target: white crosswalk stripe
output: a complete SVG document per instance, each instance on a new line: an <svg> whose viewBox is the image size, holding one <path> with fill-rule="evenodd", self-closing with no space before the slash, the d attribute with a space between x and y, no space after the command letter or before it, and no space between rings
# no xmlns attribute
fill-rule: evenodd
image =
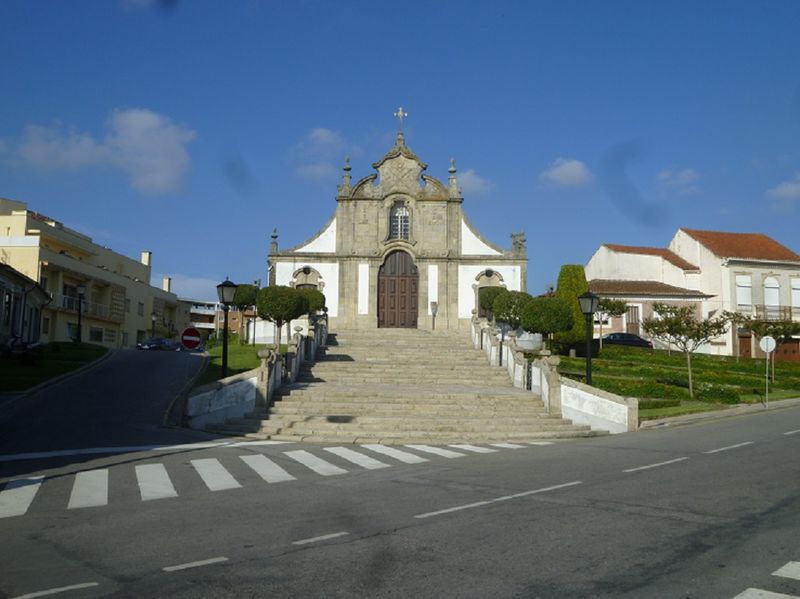
<svg viewBox="0 0 800 599"><path fill-rule="evenodd" d="M496 449L492 449L487 447L482 447L469 444L452 444L448 446L454 448L477 453L493 453L497 451Z"/></svg>
<svg viewBox="0 0 800 599"><path fill-rule="evenodd" d="M391 467L390 465L363 454L357 452L351 449L340 447L323 448L323 449L355 464L367 469L378 469Z"/></svg>
<svg viewBox="0 0 800 599"><path fill-rule="evenodd" d="M483 454L496 452L501 449L519 449L534 444L550 444L550 442L520 442L516 443L487 443L480 445L458 443L445 446L414 444L399 447L380 444L364 444L351 448L338 446L281 452L289 460L281 464L261 453L233 456L228 453L222 462L215 458L198 458L189 461L189 469L174 463L169 464L171 475L164 463L139 464L134 466L138 490L142 501L179 497L171 477L187 471L199 476L210 492L239 488L243 486L226 467L224 460L233 460L237 457L266 483L294 481L310 471L323 477L345 474L353 470L341 467L316 455L322 450L360 468L372 470L389 468L398 464L422 464L430 461L433 456L450 459L467 456L467 452ZM70 510L109 505L110 468L99 468L75 473L67 505ZM44 476L31 476L0 483L0 518L18 516L29 513L40 488L48 489ZM792 562L779 571L785 577L798 577L796 562ZM376 459L370 452L378 453L383 459ZM225 448L228 452L235 444Z"/></svg>
<svg viewBox="0 0 800 599"><path fill-rule="evenodd" d="M397 449L393 447L377 444L366 444L361 446L363 447L393 458L404 463L411 464L423 463L429 461L427 458L424 458L408 452Z"/></svg>
<svg viewBox="0 0 800 599"><path fill-rule="evenodd" d="M408 448L427 453L429 453L443 457L452 458L464 457L466 454L434 446L410 444L412 445L406 445Z"/></svg>
<svg viewBox="0 0 800 599"><path fill-rule="evenodd" d="M240 458L262 478L268 483L272 483L296 480L296 478L265 456L261 454L240 456Z"/></svg>
<svg viewBox="0 0 800 599"><path fill-rule="evenodd" d="M207 487L212 491L219 491L242 487L236 480L224 467L217 459L211 458L190 460L192 465L203 480Z"/></svg>
<svg viewBox="0 0 800 599"><path fill-rule="evenodd" d="M786 594L773 592L765 590L753 588L748 588L743 592L735 596L733 599L800 599L795 595L788 595Z"/></svg>
<svg viewBox="0 0 800 599"><path fill-rule="evenodd" d="M800 562L788 562L788 563L773 573L773 575L782 577L789 578L796 580L800 580Z"/></svg>
<svg viewBox="0 0 800 599"><path fill-rule="evenodd" d="M347 471L315 456L307 451L301 450L284 452L285 455L298 462L317 473L324 476L338 475L347 473Z"/></svg>
<svg viewBox="0 0 800 599"><path fill-rule="evenodd" d="M0 518L22 515L26 513L41 485L44 476L37 476L20 479L15 479L8 482L5 487L0 493Z"/></svg>
<svg viewBox="0 0 800 599"><path fill-rule="evenodd" d="M78 472L75 477L68 505L68 509L72 509L103 506L108 504L108 469L99 469L82 472Z"/></svg>
<svg viewBox="0 0 800 599"><path fill-rule="evenodd" d="M177 493L171 481L163 464L153 464L137 465L135 468L137 480L142 501L146 501L172 497L176 497Z"/></svg>

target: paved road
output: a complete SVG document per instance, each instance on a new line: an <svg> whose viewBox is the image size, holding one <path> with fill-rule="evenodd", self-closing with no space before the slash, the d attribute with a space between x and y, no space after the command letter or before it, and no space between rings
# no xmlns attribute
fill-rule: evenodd
<svg viewBox="0 0 800 599"><path fill-rule="evenodd" d="M199 436L191 432L161 427L164 414L174 397L194 376L202 365L202 356L187 352L155 352L120 350L97 366L32 395L4 404L0 413L0 455L4 454L88 447L166 443L196 440Z"/></svg>
<svg viewBox="0 0 800 599"><path fill-rule="evenodd" d="M198 446L123 453L111 456L61 456L72 464L19 460L28 482L7 484L0 493L2 539L0 556L0 595L9 597L59 589L68 597L299 597L625 597L714 598L800 596L800 408L795 408L678 428L543 445L444 447L458 456L439 455L424 447L357 447L315 446L306 444Z"/></svg>

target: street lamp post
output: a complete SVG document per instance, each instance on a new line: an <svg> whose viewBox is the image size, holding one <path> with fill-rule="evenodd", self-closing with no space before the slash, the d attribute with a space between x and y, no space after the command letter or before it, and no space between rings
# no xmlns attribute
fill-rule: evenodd
<svg viewBox="0 0 800 599"><path fill-rule="evenodd" d="M600 297L588 291L580 295L578 299L581 311L584 315L586 320L586 384L592 385L592 374L591 365L592 349L593 327L593 316L596 311L597 313Z"/></svg>
<svg viewBox="0 0 800 599"><path fill-rule="evenodd" d="M78 300L78 314L77 333L77 342L80 343L82 342L82 305L84 296L86 292L86 287L80 284L77 288Z"/></svg>
<svg viewBox="0 0 800 599"><path fill-rule="evenodd" d="M227 378L228 344L228 313L230 304L232 303L238 286L227 278L225 281L217 285L218 299L223 306L224 318L223 342L222 349L222 378Z"/></svg>

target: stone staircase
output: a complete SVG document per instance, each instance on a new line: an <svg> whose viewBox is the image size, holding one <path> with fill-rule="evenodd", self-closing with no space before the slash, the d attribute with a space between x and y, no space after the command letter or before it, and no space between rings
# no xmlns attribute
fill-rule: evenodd
<svg viewBox="0 0 800 599"><path fill-rule="evenodd" d="M558 417L550 416L537 396L512 386L505 370L490 366L482 352L470 347L466 333L433 332L410 329L379 329L375 330L342 330L328 336L328 346L320 351L315 362L304 366L296 382L283 387L268 414L264 409L208 429L214 432L290 441L353 443L446 443L460 441L514 441L592 436L603 433Z"/></svg>

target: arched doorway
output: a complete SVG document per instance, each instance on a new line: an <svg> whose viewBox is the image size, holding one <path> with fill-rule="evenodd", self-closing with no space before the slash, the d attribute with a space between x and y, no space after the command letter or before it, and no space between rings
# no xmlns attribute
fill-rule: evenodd
<svg viewBox="0 0 800 599"><path fill-rule="evenodd" d="M416 328L418 311L418 285L419 277L418 270L409 254L399 250L389 253L379 270L378 279L378 328Z"/></svg>

